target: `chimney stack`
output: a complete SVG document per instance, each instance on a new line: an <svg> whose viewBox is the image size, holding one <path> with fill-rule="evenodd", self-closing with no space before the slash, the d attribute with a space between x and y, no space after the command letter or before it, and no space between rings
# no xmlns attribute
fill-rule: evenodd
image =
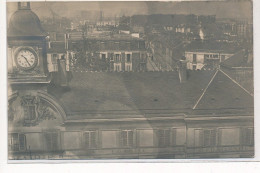
<svg viewBox="0 0 260 173"><path fill-rule="evenodd" d="M180 83L183 83L187 81L187 61L185 60L180 60L178 65L178 69L179 75Z"/></svg>
<svg viewBox="0 0 260 173"><path fill-rule="evenodd" d="M18 10L30 10L30 2L18 2Z"/></svg>

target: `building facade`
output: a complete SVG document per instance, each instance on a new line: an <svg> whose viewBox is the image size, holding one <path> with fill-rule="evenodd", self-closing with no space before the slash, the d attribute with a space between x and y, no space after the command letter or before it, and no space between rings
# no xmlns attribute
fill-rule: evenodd
<svg viewBox="0 0 260 173"><path fill-rule="evenodd" d="M187 69L192 70L200 70L204 68L215 69L220 63L221 62L227 59L233 55L233 54L220 51L201 50L195 50L193 51L185 51L185 56L188 63L187 64Z"/></svg>
<svg viewBox="0 0 260 173"><path fill-rule="evenodd" d="M146 66L147 62L147 53L144 40L130 36L131 35L122 36L122 34L119 34L112 37L99 37L97 38L89 37L84 41L86 46L85 47L84 52L86 52L86 60L89 65L89 71L114 71L118 72L125 71L145 71L147 70ZM77 43L70 43L77 48ZM69 49L73 52L74 48Z"/></svg>

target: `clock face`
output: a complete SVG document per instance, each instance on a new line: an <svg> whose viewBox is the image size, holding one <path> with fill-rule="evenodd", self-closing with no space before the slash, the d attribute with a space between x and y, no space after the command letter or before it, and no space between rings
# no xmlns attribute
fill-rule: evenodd
<svg viewBox="0 0 260 173"><path fill-rule="evenodd" d="M32 50L24 48L25 49L20 49L18 53L16 55L15 60L18 67L23 70L30 70L34 68L37 64L38 63L38 59L36 53Z"/></svg>

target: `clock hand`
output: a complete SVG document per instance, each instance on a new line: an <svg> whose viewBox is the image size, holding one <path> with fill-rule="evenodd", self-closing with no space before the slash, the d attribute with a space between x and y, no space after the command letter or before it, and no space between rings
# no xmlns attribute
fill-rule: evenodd
<svg viewBox="0 0 260 173"><path fill-rule="evenodd" d="M29 65L30 67L31 65L25 56L21 55L23 58L24 56L24 58Z"/></svg>

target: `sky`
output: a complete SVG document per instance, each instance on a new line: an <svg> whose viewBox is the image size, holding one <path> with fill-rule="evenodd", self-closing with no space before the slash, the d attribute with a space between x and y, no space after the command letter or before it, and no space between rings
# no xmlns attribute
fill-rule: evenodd
<svg viewBox="0 0 260 173"><path fill-rule="evenodd" d="M155 1L151 2L139 1L131 2L127 1L123 2L100 2L96 1L90 2L70 2L72 1L64 2L31 2L31 7L34 12L40 17L51 16L51 9L56 12L59 16L66 17L73 17L79 14L80 11L85 10L94 11L98 11L102 10L105 16L109 17L120 16L124 15L129 16L136 14L186 14L209 15L216 15L217 18L252 18L252 2L248 0L238 0L220 1L212 0L214 1L201 2L195 1L197 2L157 2ZM7 17L9 18L12 13L17 9L17 3L13 2L7 2Z"/></svg>

